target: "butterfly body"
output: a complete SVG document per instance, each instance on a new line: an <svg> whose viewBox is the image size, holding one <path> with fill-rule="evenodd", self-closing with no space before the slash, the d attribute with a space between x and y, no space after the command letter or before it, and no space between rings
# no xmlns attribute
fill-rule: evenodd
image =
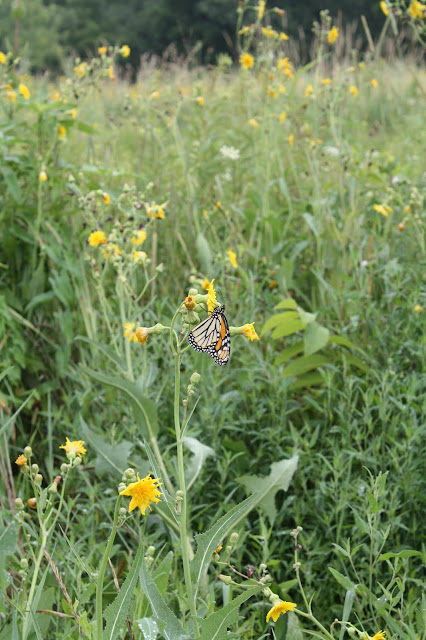
<svg viewBox="0 0 426 640"><path fill-rule="evenodd" d="M197 351L207 353L212 357L219 366L223 366L228 363L230 356L230 336L228 323L224 314L225 306L223 305L216 309L204 320L191 331L188 336L188 343Z"/></svg>

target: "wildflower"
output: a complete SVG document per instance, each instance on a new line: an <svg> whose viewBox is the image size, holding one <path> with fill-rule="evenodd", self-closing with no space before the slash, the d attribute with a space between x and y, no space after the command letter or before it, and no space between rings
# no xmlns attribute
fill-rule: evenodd
<svg viewBox="0 0 426 640"><path fill-rule="evenodd" d="M313 91L313 87L312 84L308 84L305 91L305 97L309 97L311 96Z"/></svg>
<svg viewBox="0 0 426 640"><path fill-rule="evenodd" d="M138 264L143 264L147 257L147 256L146 252L142 251L139 251L135 250L132 255L133 260Z"/></svg>
<svg viewBox="0 0 426 640"><path fill-rule="evenodd" d="M102 250L103 257L107 260L110 260L115 257L120 256L122 252L121 251L117 244L112 243L108 243L106 247Z"/></svg>
<svg viewBox="0 0 426 640"><path fill-rule="evenodd" d="M379 631L379 632L375 634L371 640L385 640L385 633L387 633L383 631Z"/></svg>
<svg viewBox="0 0 426 640"><path fill-rule="evenodd" d="M360 62L358 65L358 66L360 70L364 70L366 68L366 64L364 62Z"/></svg>
<svg viewBox="0 0 426 640"><path fill-rule="evenodd" d="M202 96L198 96L196 99L197 102L199 106L203 106L204 104L204 98Z"/></svg>
<svg viewBox="0 0 426 640"><path fill-rule="evenodd" d="M361 261L361 266L362 268L366 268L368 265L368 261L364 259L364 260Z"/></svg>
<svg viewBox="0 0 426 640"><path fill-rule="evenodd" d="M278 59L277 64L277 69L284 72L288 77L292 78L294 74L293 71L293 67L292 63L287 56L286 58L282 58Z"/></svg>
<svg viewBox="0 0 426 640"><path fill-rule="evenodd" d="M286 87L283 85L279 85L279 92L283 94L286 93Z"/></svg>
<svg viewBox="0 0 426 640"><path fill-rule="evenodd" d="M74 119L76 118L77 114L77 110L76 108L72 108L70 112L71 118Z"/></svg>
<svg viewBox="0 0 426 640"><path fill-rule="evenodd" d="M30 97L30 92L27 86L26 85L21 83L20 85L19 83L19 92L27 101Z"/></svg>
<svg viewBox="0 0 426 640"><path fill-rule="evenodd" d="M385 217L388 217L388 215L392 210L392 208L386 205L376 204L374 204L373 207L375 211L379 213Z"/></svg>
<svg viewBox="0 0 426 640"><path fill-rule="evenodd" d="M194 308L196 304L195 299L193 296L187 296L185 299L184 304L186 308L188 311L192 311Z"/></svg>
<svg viewBox="0 0 426 640"><path fill-rule="evenodd" d="M229 258L229 260L233 268L237 268L238 266L236 259L236 254L230 247L227 253Z"/></svg>
<svg viewBox="0 0 426 640"><path fill-rule="evenodd" d="M27 458L22 454L16 459L15 463L16 465L21 466L25 465L27 462Z"/></svg>
<svg viewBox="0 0 426 640"><path fill-rule="evenodd" d="M278 98L278 91L274 89L268 88L267 92L268 96L269 96L275 99Z"/></svg>
<svg viewBox="0 0 426 640"><path fill-rule="evenodd" d="M414 311L417 313L422 313L424 311L424 307L418 304L414 306Z"/></svg>
<svg viewBox="0 0 426 640"><path fill-rule="evenodd" d="M219 150L223 156L232 160L238 160L240 157L240 150L232 146L222 145Z"/></svg>
<svg viewBox="0 0 426 640"><path fill-rule="evenodd" d="M278 33L273 29L269 26L267 27L263 27L261 30L263 35L268 38L272 38L277 39L278 37Z"/></svg>
<svg viewBox="0 0 426 640"><path fill-rule="evenodd" d="M73 68L77 76L80 77L80 78L84 76L87 68L87 63L83 62L80 63L80 64Z"/></svg>
<svg viewBox="0 0 426 640"><path fill-rule="evenodd" d="M283 111L280 115L279 120L281 125L282 124L285 122L286 118L286 113L284 112Z"/></svg>
<svg viewBox="0 0 426 640"><path fill-rule="evenodd" d="M269 288L272 289L277 288L278 284L277 281L273 280L272 279L269 283Z"/></svg>
<svg viewBox="0 0 426 640"><path fill-rule="evenodd" d="M148 217L152 218L154 214L155 218L164 219L165 217L164 207L162 205L158 205L154 203L149 204L151 205L145 205Z"/></svg>
<svg viewBox="0 0 426 640"><path fill-rule="evenodd" d="M384 0L381 0L380 5L380 7L383 13L386 17L389 16L389 12L387 4Z"/></svg>
<svg viewBox="0 0 426 640"><path fill-rule="evenodd" d="M250 125L254 128L257 128L259 125L257 121L253 118L248 121L249 125Z"/></svg>
<svg viewBox="0 0 426 640"><path fill-rule="evenodd" d="M157 497L162 495L158 488L162 484L159 479L153 479L149 473L142 481L137 473L137 482L130 483L125 490L121 491L119 495L130 496L132 498L129 505L129 513L137 507L140 509L142 515L145 515L146 508L150 508L150 502L159 503L161 498Z"/></svg>
<svg viewBox="0 0 426 640"><path fill-rule="evenodd" d="M246 52L242 53L239 60L241 65L243 69L249 69L254 67L254 65L255 61L253 56L250 53Z"/></svg>
<svg viewBox="0 0 426 640"><path fill-rule="evenodd" d="M98 54L102 56L106 54L107 52L107 48L106 46L102 46L98 48Z"/></svg>
<svg viewBox="0 0 426 640"><path fill-rule="evenodd" d="M357 97L358 95L358 90L356 86L353 85L349 87L349 90L353 97Z"/></svg>
<svg viewBox="0 0 426 640"><path fill-rule="evenodd" d="M127 45L123 45L120 50L120 52L123 58L125 58L129 57L131 51L129 46Z"/></svg>
<svg viewBox="0 0 426 640"><path fill-rule="evenodd" d="M266 622L268 623L271 617L274 622L276 622L281 614L283 615L289 611L293 611L297 606L295 603L280 601L271 608L266 617Z"/></svg>
<svg viewBox="0 0 426 640"><path fill-rule="evenodd" d="M105 235L103 231L98 230L91 233L88 239L89 245L93 247L96 247L103 244L106 244L107 240Z"/></svg>
<svg viewBox="0 0 426 640"><path fill-rule="evenodd" d="M371 81L371 85L375 88L377 88L379 83L378 82L374 77Z"/></svg>
<svg viewBox="0 0 426 640"><path fill-rule="evenodd" d="M207 279L205 279L202 285L202 287L204 290L208 290L210 286L210 281Z"/></svg>
<svg viewBox="0 0 426 640"><path fill-rule="evenodd" d="M28 506L32 509L36 509L37 507L37 502L35 497L31 497L27 502Z"/></svg>
<svg viewBox="0 0 426 640"><path fill-rule="evenodd" d="M159 99L160 95L160 92L158 91L154 91L151 95L153 99Z"/></svg>
<svg viewBox="0 0 426 640"><path fill-rule="evenodd" d="M258 7L258 20L261 21L264 15L265 6L266 2L264 0L260 0Z"/></svg>
<svg viewBox="0 0 426 640"><path fill-rule="evenodd" d="M127 322L125 323L124 324L124 328L125 330L123 334L123 337L127 338L130 342L134 342L138 341L137 337L136 336L136 332L134 331L133 330L135 326L135 322Z"/></svg>
<svg viewBox="0 0 426 640"><path fill-rule="evenodd" d="M417 19L423 19L426 13L426 5L425 5L421 3L417 0L412 0L412 1L409 6L408 11L408 12L412 18Z"/></svg>
<svg viewBox="0 0 426 640"><path fill-rule="evenodd" d="M104 192L102 196L103 203L106 204L110 204L111 200L111 199L110 195L106 192Z"/></svg>
<svg viewBox="0 0 426 640"><path fill-rule="evenodd" d="M334 25L328 33L327 37L329 44L335 44L333 43L337 40L339 33L338 28L335 26Z"/></svg>
<svg viewBox="0 0 426 640"><path fill-rule="evenodd" d="M77 456L81 457L82 455L86 454L86 450L84 446L85 442L81 440L77 441L70 441L68 437L66 437L66 444L58 447L65 450L67 456L73 458Z"/></svg>
<svg viewBox="0 0 426 640"><path fill-rule="evenodd" d="M111 64L108 68L108 76L111 80L115 80L116 78L115 79L114 69L112 65Z"/></svg>
<svg viewBox="0 0 426 640"><path fill-rule="evenodd" d="M403 211L404 214L408 214L412 213L412 209L410 205L405 205Z"/></svg>
<svg viewBox="0 0 426 640"><path fill-rule="evenodd" d="M136 339L140 344L144 344L147 342L149 334L149 330L146 328L142 327L138 327L135 332Z"/></svg>
<svg viewBox="0 0 426 640"><path fill-rule="evenodd" d="M254 328L254 322L252 323L243 325L241 333L247 338L252 341L255 340L259 340L259 338Z"/></svg>
<svg viewBox="0 0 426 640"><path fill-rule="evenodd" d="M48 179L47 173L43 170L39 172L39 181L42 182L47 181Z"/></svg>
<svg viewBox="0 0 426 640"><path fill-rule="evenodd" d="M329 78L325 78L321 80L321 81L323 85L327 85L331 84L331 79Z"/></svg>
<svg viewBox="0 0 426 640"><path fill-rule="evenodd" d="M16 93L15 91L10 89L11 90L7 90L7 95L10 102L13 103L16 101Z"/></svg>
<svg viewBox="0 0 426 640"><path fill-rule="evenodd" d="M59 139L63 139L66 137L67 131L66 127L62 125L61 124L58 128L58 135Z"/></svg>
<svg viewBox="0 0 426 640"><path fill-rule="evenodd" d="M208 299L207 301L209 315L212 312L217 305L216 295L215 290L213 285L214 281L214 279L210 282L208 290Z"/></svg>
<svg viewBox="0 0 426 640"><path fill-rule="evenodd" d="M399 232L404 232L405 228L405 224L402 222L400 222L397 227Z"/></svg>
<svg viewBox="0 0 426 640"><path fill-rule="evenodd" d="M136 230L134 233L136 234L131 238L131 242L134 246L138 246L143 244L146 240L147 234L145 230Z"/></svg>
<svg viewBox="0 0 426 640"><path fill-rule="evenodd" d="M288 40L289 39L288 35L284 32L280 32L280 39L284 41Z"/></svg>
<svg viewBox="0 0 426 640"><path fill-rule="evenodd" d="M294 135L292 134L290 134L288 138L289 145L292 146L293 146L294 140Z"/></svg>
<svg viewBox="0 0 426 640"><path fill-rule="evenodd" d="M221 201L217 201L214 206L215 209L218 210L222 207L222 205Z"/></svg>
<svg viewBox="0 0 426 640"><path fill-rule="evenodd" d="M0 52L0 64L1 64L5 65L7 60L6 61L6 56L1 50Z"/></svg>

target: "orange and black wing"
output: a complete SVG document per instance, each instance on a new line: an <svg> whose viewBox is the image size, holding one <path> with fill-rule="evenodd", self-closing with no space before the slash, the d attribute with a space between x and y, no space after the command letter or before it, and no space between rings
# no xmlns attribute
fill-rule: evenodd
<svg viewBox="0 0 426 640"><path fill-rule="evenodd" d="M223 306L211 312L213 313L198 325L189 333L188 338L189 343L196 351L208 353L215 361L218 365L222 366L226 365L229 360L230 354L230 336L228 323L224 314L225 307Z"/></svg>

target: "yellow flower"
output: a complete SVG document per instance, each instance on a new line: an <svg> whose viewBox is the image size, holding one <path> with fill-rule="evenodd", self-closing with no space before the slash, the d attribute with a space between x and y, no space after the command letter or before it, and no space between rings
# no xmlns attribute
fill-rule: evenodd
<svg viewBox="0 0 426 640"><path fill-rule="evenodd" d="M336 41L339 35L339 32L337 27L335 26L334 25L328 33L327 38L329 43L332 44Z"/></svg>
<svg viewBox="0 0 426 640"><path fill-rule="evenodd" d="M123 58L125 58L129 57L130 53L130 47L127 45L123 45L120 50L120 52Z"/></svg>
<svg viewBox="0 0 426 640"><path fill-rule="evenodd" d="M236 259L236 254L230 247L227 253L231 264L233 268L237 268L238 266Z"/></svg>
<svg viewBox="0 0 426 640"><path fill-rule="evenodd" d="M193 296L187 296L185 299L184 304L187 310L190 311L194 308L196 304L195 299Z"/></svg>
<svg viewBox="0 0 426 640"><path fill-rule="evenodd" d="M281 125L282 124L285 122L286 118L286 113L284 112L283 111L280 115L279 120Z"/></svg>
<svg viewBox="0 0 426 640"><path fill-rule="evenodd" d="M282 32L280 32L280 39L285 41L289 39L288 35L286 33Z"/></svg>
<svg viewBox="0 0 426 640"><path fill-rule="evenodd" d="M265 6L266 2L264 0L260 0L258 7L258 20L262 20L264 14Z"/></svg>
<svg viewBox="0 0 426 640"><path fill-rule="evenodd" d="M424 311L424 307L418 304L414 306L414 311L418 313L422 313Z"/></svg>
<svg viewBox="0 0 426 640"><path fill-rule="evenodd" d="M218 544L220 545L214 550L213 554L219 554L222 549L223 549L223 545L222 544Z"/></svg>
<svg viewBox="0 0 426 640"><path fill-rule="evenodd" d="M108 243L106 247L102 249L102 252L103 256L106 260L110 260L115 257L120 256L122 252L121 251L117 244L112 243Z"/></svg>
<svg viewBox="0 0 426 640"><path fill-rule="evenodd" d="M80 63L80 64L73 68L77 76L81 78L82 77L84 76L86 71L87 65L87 63L83 62Z"/></svg>
<svg viewBox="0 0 426 640"><path fill-rule="evenodd" d="M253 340L259 340L259 338L254 328L254 322L252 323L243 325L241 329L241 333L247 338L252 341Z"/></svg>
<svg viewBox="0 0 426 640"><path fill-rule="evenodd" d="M131 500L129 506L129 512L133 511L137 506L140 510L142 515L145 515L146 508L151 508L149 503L153 502L156 503L160 502L161 493L157 487L162 485L159 479L153 479L149 473L142 481L137 473L137 482L130 483L125 490L121 491L119 495L127 496L131 496Z"/></svg>
<svg viewBox="0 0 426 640"><path fill-rule="evenodd" d="M147 256L146 252L142 251L137 251L136 249L133 253L132 257L134 261L138 264L144 264L142 263L146 260Z"/></svg>
<svg viewBox="0 0 426 640"><path fill-rule="evenodd" d="M25 465L27 462L27 458L22 454L16 459L15 463L16 465L21 466Z"/></svg>
<svg viewBox="0 0 426 640"><path fill-rule="evenodd" d="M273 29L269 26L267 27L262 27L262 29L261 30L263 35L268 38L274 38L274 39L278 38L278 33Z"/></svg>
<svg viewBox="0 0 426 640"><path fill-rule="evenodd" d="M31 497L27 502L28 506L32 509L36 509L37 507L37 502L35 497Z"/></svg>
<svg viewBox="0 0 426 640"><path fill-rule="evenodd" d="M376 204L374 204L373 207L375 211L379 213L385 217L388 217L389 214L392 210L392 208L386 205Z"/></svg>
<svg viewBox="0 0 426 640"><path fill-rule="evenodd" d="M108 243L105 235L103 231L98 230L91 233L88 239L89 245L93 247L96 247L100 245Z"/></svg>
<svg viewBox="0 0 426 640"><path fill-rule="evenodd" d="M311 96L313 91L313 87L312 84L308 84L305 91L305 97L309 97Z"/></svg>
<svg viewBox="0 0 426 640"><path fill-rule="evenodd" d="M267 92L268 96L269 96L275 99L278 98L278 91L274 89L268 88Z"/></svg>
<svg viewBox="0 0 426 640"><path fill-rule="evenodd" d="M136 332L134 331L133 330L135 326L135 322L128 322L124 323L124 328L125 330L123 334L123 337L127 338L130 342L134 341L135 342L137 341Z"/></svg>
<svg viewBox="0 0 426 640"><path fill-rule="evenodd" d="M215 290L213 285L214 281L214 279L212 279L209 285L208 290L208 302L207 300L208 310L209 314L214 310L217 305L216 295Z"/></svg>
<svg viewBox="0 0 426 640"><path fill-rule="evenodd" d="M162 205L158 205L154 203L152 203L148 205L145 205L148 217L152 218L154 214L155 218L164 219L165 217L164 207Z"/></svg>
<svg viewBox="0 0 426 640"><path fill-rule="evenodd" d="M280 601L279 603L274 605L267 614L266 619L267 624L271 617L274 622L276 622L281 614L283 615L289 611L293 611L297 606L295 603Z"/></svg>
<svg viewBox="0 0 426 640"><path fill-rule="evenodd" d="M98 48L98 54L102 56L106 54L107 52L107 46L102 46Z"/></svg>
<svg viewBox="0 0 426 640"><path fill-rule="evenodd" d="M86 449L84 447L85 442L81 440L77 441L70 441L68 437L66 437L66 444L59 447L59 448L64 449L68 457L75 458L76 456L80 457L86 453Z"/></svg>
<svg viewBox="0 0 426 640"><path fill-rule="evenodd" d="M286 87L283 85L279 85L279 92L283 94L286 93Z"/></svg>
<svg viewBox="0 0 426 640"><path fill-rule="evenodd" d="M385 633L387 633L383 631L379 631L379 632L375 634L371 640L385 640Z"/></svg>
<svg viewBox="0 0 426 640"><path fill-rule="evenodd" d="M60 102L61 100L61 95L59 91L58 90L54 90L51 95L51 99L55 102Z"/></svg>
<svg viewBox="0 0 426 640"><path fill-rule="evenodd" d="M358 90L356 86L353 85L349 87L349 90L353 97L357 97L358 95Z"/></svg>
<svg viewBox="0 0 426 640"><path fill-rule="evenodd" d="M203 106L204 104L204 98L202 96L198 96L196 99L197 102L199 106Z"/></svg>
<svg viewBox="0 0 426 640"><path fill-rule="evenodd" d="M290 134L288 138L289 145L292 146L293 146L294 140L294 135L292 134Z"/></svg>
<svg viewBox="0 0 426 640"><path fill-rule="evenodd" d="M359 69L364 70L366 68L366 64L364 62L360 62L358 65Z"/></svg>
<svg viewBox="0 0 426 640"><path fill-rule="evenodd" d="M321 81L323 85L327 85L331 84L331 79L329 78L323 78L325 79L321 79L323 80Z"/></svg>
<svg viewBox="0 0 426 640"><path fill-rule="evenodd" d="M269 288L272 289L277 288L278 286L278 285L277 281L273 280L272 279L269 283Z"/></svg>
<svg viewBox="0 0 426 640"><path fill-rule="evenodd" d="M241 54L239 61L243 69L249 69L254 67L255 61L253 56L249 53L245 52L245 53Z"/></svg>
<svg viewBox="0 0 426 640"><path fill-rule="evenodd" d="M371 85L375 88L377 88L379 83L378 82L374 77L371 81Z"/></svg>
<svg viewBox="0 0 426 640"><path fill-rule="evenodd" d="M426 5L425 5L421 3L417 1L419 0L412 0L408 9L408 13L415 19L420 19L420 20L424 18L426 13Z"/></svg>
<svg viewBox="0 0 426 640"><path fill-rule="evenodd" d="M58 135L59 139L63 139L66 137L67 131L66 127L62 125L61 124L58 128Z"/></svg>
<svg viewBox="0 0 426 640"><path fill-rule="evenodd" d="M383 13L386 17L389 16L389 12L387 4L384 0L381 0L380 5L380 7Z"/></svg>
<svg viewBox="0 0 426 640"><path fill-rule="evenodd" d="M202 285L202 287L204 290L208 290L210 286L210 281L207 279L205 279Z"/></svg>
<svg viewBox="0 0 426 640"><path fill-rule="evenodd" d="M106 192L104 192L102 196L103 203L105 204L109 204L111 202L111 198L109 194Z"/></svg>
<svg viewBox="0 0 426 640"><path fill-rule="evenodd" d="M74 119L76 118L77 114L77 110L76 108L72 108L70 112L71 118Z"/></svg>
<svg viewBox="0 0 426 640"><path fill-rule="evenodd" d="M259 125L257 121L253 118L248 121L249 125L250 125L254 128L257 128Z"/></svg>
<svg viewBox="0 0 426 640"><path fill-rule="evenodd" d="M16 101L16 92L13 90L7 90L7 95L10 102L13 103Z"/></svg>
<svg viewBox="0 0 426 640"><path fill-rule="evenodd" d="M43 170L44 171L40 171L39 176L39 181L42 182L47 181L48 179L47 173Z"/></svg>
<svg viewBox="0 0 426 640"><path fill-rule="evenodd" d="M222 205L221 201L217 201L214 206L215 209L218 210L222 207Z"/></svg>
<svg viewBox="0 0 426 640"><path fill-rule="evenodd" d="M111 80L115 80L116 78L115 79L114 69L112 65L111 64L108 68L108 76Z"/></svg>
<svg viewBox="0 0 426 640"><path fill-rule="evenodd" d="M144 344L147 342L149 334L149 330L146 328L142 327L138 327L136 330L135 334L136 338L139 343Z"/></svg>
<svg viewBox="0 0 426 640"><path fill-rule="evenodd" d="M30 92L28 88L25 84L20 83L19 86L19 92L27 101L30 97Z"/></svg>
<svg viewBox="0 0 426 640"><path fill-rule="evenodd" d="M151 94L153 99L159 99L160 95L160 92L159 91L155 91Z"/></svg>
<svg viewBox="0 0 426 640"><path fill-rule="evenodd" d="M131 242L134 246L138 246L143 244L146 240L147 234L145 230L136 230L134 233L136 234L131 238Z"/></svg>
<svg viewBox="0 0 426 640"><path fill-rule="evenodd" d="M0 64L1 64L5 65L6 63L6 56L1 50L0 53Z"/></svg>

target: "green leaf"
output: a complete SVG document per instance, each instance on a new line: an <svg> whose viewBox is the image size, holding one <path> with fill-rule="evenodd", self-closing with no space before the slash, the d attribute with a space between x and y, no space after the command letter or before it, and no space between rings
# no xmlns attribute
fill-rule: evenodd
<svg viewBox="0 0 426 640"><path fill-rule="evenodd" d="M296 301L292 298L287 298L282 301L273 308L278 309L298 310L297 309L297 305Z"/></svg>
<svg viewBox="0 0 426 640"><path fill-rule="evenodd" d="M1 171L6 184L7 191L9 192L13 199L17 204L22 204L22 194L20 186L18 180L17 176L11 168L7 166L2 166Z"/></svg>
<svg viewBox="0 0 426 640"><path fill-rule="evenodd" d="M316 314L311 314L313 313L306 312L300 307L298 307L298 310L300 318L303 324L303 329L311 323L314 322L316 318Z"/></svg>
<svg viewBox="0 0 426 640"><path fill-rule="evenodd" d="M297 614L291 611L289 611L287 615L288 617L287 632L286 637L289 640L303 640L303 632L302 632Z"/></svg>
<svg viewBox="0 0 426 640"><path fill-rule="evenodd" d="M245 591L221 609L211 614L206 619L199 620L200 632L201 630L200 640L229 640L229 635L226 631L230 625L237 623L240 618L238 614L239 607L247 600L261 591L263 587L259 585Z"/></svg>
<svg viewBox="0 0 426 640"><path fill-rule="evenodd" d="M373 494L372 495L371 491L367 490L366 495L368 500L370 512L374 514L378 513L379 509L379 506L377 501Z"/></svg>
<svg viewBox="0 0 426 640"><path fill-rule="evenodd" d="M280 354L275 360L275 364L282 364L300 353L302 353L304 349L303 340L294 345L283 350Z"/></svg>
<svg viewBox="0 0 426 640"><path fill-rule="evenodd" d="M275 520L276 515L275 496L279 490L287 491L298 464L298 455L294 455L291 459L285 459L271 464L270 474L266 477L250 476L244 476L236 479L245 486L248 491L255 492L257 496L261 496L260 507L267 515L271 523Z"/></svg>
<svg viewBox="0 0 426 640"><path fill-rule="evenodd" d="M142 588L152 610L154 619L159 623L163 623L164 627L162 631L162 634L166 640L189 640L190 636L185 632L179 620L167 605L157 588L144 563L142 563L139 574Z"/></svg>
<svg viewBox="0 0 426 640"><path fill-rule="evenodd" d="M83 437L90 445L93 450L93 453L97 453L95 468L99 474L106 473L111 473L113 469L122 475L127 466L127 459L133 447L131 442L124 440L118 443L112 445L105 442L103 438L92 431L80 415L80 421Z"/></svg>
<svg viewBox="0 0 426 640"><path fill-rule="evenodd" d="M304 334L304 353L306 357L315 353L327 345L330 334L329 330L319 324L315 320L308 325Z"/></svg>
<svg viewBox="0 0 426 640"><path fill-rule="evenodd" d="M204 445L195 438L191 437L184 437L183 442L184 446L191 451L193 455L190 461L186 466L185 470L185 474L187 481L187 491L191 487L200 473L206 459L210 456L216 455L214 449L206 445Z"/></svg>
<svg viewBox="0 0 426 640"><path fill-rule="evenodd" d="M171 570L173 561L173 553L171 550L162 560L158 566L153 572L152 576L157 587L161 595L165 595L167 588L168 581L171 574Z"/></svg>
<svg viewBox="0 0 426 640"><path fill-rule="evenodd" d="M354 355L346 352L343 355L345 362L349 364L354 366L360 370L366 373L370 373L371 371L370 367L367 366L361 359Z"/></svg>
<svg viewBox="0 0 426 640"><path fill-rule="evenodd" d="M350 589L346 591L346 592L342 616L342 622L348 622L353 606L355 595L355 589ZM339 640L343 640L343 638L346 632L345 625L342 625L340 631Z"/></svg>
<svg viewBox="0 0 426 640"><path fill-rule="evenodd" d="M6 577L5 579L4 569L6 565L7 557L13 554L18 540L18 523L13 519L12 522L6 527L0 527L0 585L6 586L5 584Z"/></svg>
<svg viewBox="0 0 426 640"><path fill-rule="evenodd" d="M343 346L345 346L351 349L355 349L361 353L365 352L359 347L353 343L343 336L335 335L329 337L329 344L337 344Z"/></svg>
<svg viewBox="0 0 426 640"><path fill-rule="evenodd" d="M297 311L288 311L278 316L281 320L276 326L272 334L273 339L277 339L291 335L303 329L304 325ZM266 324L267 326L269 319Z"/></svg>
<svg viewBox="0 0 426 640"><path fill-rule="evenodd" d="M299 377L293 382L289 385L289 390L293 391L298 389L311 387L322 384L324 381L324 376L319 372L314 372L316 373L311 373L303 375Z"/></svg>
<svg viewBox="0 0 426 640"><path fill-rule="evenodd" d="M157 623L153 618L149 618L145 617L135 621L143 635L144 640L156 640L157 636L158 636L159 630Z"/></svg>
<svg viewBox="0 0 426 640"><path fill-rule="evenodd" d="M202 271L207 274L211 274L213 269L213 262L212 253L208 241L202 233L198 233L196 240L196 247L198 255L198 258L202 268Z"/></svg>
<svg viewBox="0 0 426 640"><path fill-rule="evenodd" d="M81 367L81 370L91 377L100 382L114 387L125 393L132 406L135 420L143 431L143 435L150 440L158 434L158 425L157 408L154 402L142 395L138 387L135 383L129 381L122 378L117 378L94 371L85 367Z"/></svg>
<svg viewBox="0 0 426 640"><path fill-rule="evenodd" d="M7 419L1 427L0 430L0 435L8 428L9 424L12 424L16 418L25 406L33 396L35 392L36 391L32 391L25 401L22 404L15 412L14 414Z"/></svg>
<svg viewBox="0 0 426 640"><path fill-rule="evenodd" d="M283 375L287 377L299 375L323 365L330 363L330 359L322 355L317 355L313 355L301 357L295 360L286 367L285 367L283 371Z"/></svg>
<svg viewBox="0 0 426 640"><path fill-rule="evenodd" d="M338 583L347 591L356 591L356 586L350 579L331 567L328 567L328 568L330 572Z"/></svg>
<svg viewBox="0 0 426 640"><path fill-rule="evenodd" d="M133 591L137 581L139 572L143 558L144 546L141 542L130 570L114 601L106 608L103 614L107 624L102 636L104 640L114 640L119 634L121 629L124 624L130 608Z"/></svg>
<svg viewBox="0 0 426 640"><path fill-rule="evenodd" d="M383 554L379 556L378 561L385 561L392 558L407 558L417 556L422 557L423 553L419 551L406 549L408 550L404 550L397 553L390 552Z"/></svg>

